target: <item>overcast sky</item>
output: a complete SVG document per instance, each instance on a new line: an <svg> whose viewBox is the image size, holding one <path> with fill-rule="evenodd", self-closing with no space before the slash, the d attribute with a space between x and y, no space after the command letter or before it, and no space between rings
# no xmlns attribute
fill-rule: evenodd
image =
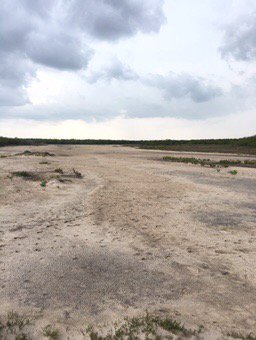
<svg viewBox="0 0 256 340"><path fill-rule="evenodd" d="M0 135L26 137L158 139L163 138L204 138L237 137L256 134L256 0L0 0Z"/></svg>

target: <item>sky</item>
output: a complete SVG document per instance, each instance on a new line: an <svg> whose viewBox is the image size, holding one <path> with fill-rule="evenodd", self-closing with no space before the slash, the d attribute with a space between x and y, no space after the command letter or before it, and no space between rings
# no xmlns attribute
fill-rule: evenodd
<svg viewBox="0 0 256 340"><path fill-rule="evenodd" d="M63 0L0 0L0 135L10 137L140 139L180 139L240 137L256 134L256 0Z"/></svg>

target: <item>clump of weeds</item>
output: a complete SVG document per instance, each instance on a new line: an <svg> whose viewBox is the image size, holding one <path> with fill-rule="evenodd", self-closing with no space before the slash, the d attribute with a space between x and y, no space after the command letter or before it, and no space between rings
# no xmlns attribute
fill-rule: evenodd
<svg viewBox="0 0 256 340"><path fill-rule="evenodd" d="M238 171L236 170L232 170L228 172L232 175L237 175Z"/></svg>
<svg viewBox="0 0 256 340"><path fill-rule="evenodd" d="M51 325L48 325L43 328L43 335L48 338L50 339L54 339L55 340L59 338L59 330L55 328Z"/></svg>
<svg viewBox="0 0 256 340"><path fill-rule="evenodd" d="M228 333L227 336L232 337L234 339L249 340L256 340L256 337L252 334L251 333L247 335L244 335L240 333L234 332L230 332L232 333Z"/></svg>
<svg viewBox="0 0 256 340"><path fill-rule="evenodd" d="M72 169L74 174L76 178L82 178L83 177L81 173L75 169L74 168Z"/></svg>
<svg viewBox="0 0 256 340"><path fill-rule="evenodd" d="M27 150L24 151L24 152L16 154L16 156L38 156L45 157L47 156L52 157L56 155L54 154L46 151L42 152L34 152Z"/></svg>
<svg viewBox="0 0 256 340"><path fill-rule="evenodd" d="M63 174L64 173L62 169L60 168L58 168L53 171L56 173Z"/></svg>
<svg viewBox="0 0 256 340"><path fill-rule="evenodd" d="M0 325L0 339L9 339L9 338L17 340L29 340L29 338L25 331L26 326L29 325L30 321L26 316L18 314L17 312L11 311L3 318L1 318Z"/></svg>
<svg viewBox="0 0 256 340"><path fill-rule="evenodd" d="M202 327L200 327L196 330L192 330L185 327L184 325L170 317L161 318L161 317L153 315L146 313L146 315L141 317L126 318L124 322L120 326L116 325L114 328L105 335L102 335L95 331L92 326L87 327L86 332L91 340L106 340L129 339L172 339L174 335L180 338L184 338L195 337L199 335L202 330Z"/></svg>
<svg viewBox="0 0 256 340"><path fill-rule="evenodd" d="M41 178L40 174L34 172L22 171L16 171L11 173L11 177L20 177L24 179L25 180L37 181L41 179Z"/></svg>
<svg viewBox="0 0 256 340"><path fill-rule="evenodd" d="M30 173L26 171L15 171L17 172L12 172L12 176L20 177L24 178L28 178L27 179L31 177L31 173Z"/></svg>
<svg viewBox="0 0 256 340"><path fill-rule="evenodd" d="M175 162L198 165L204 166L208 166L213 168L216 167L222 167L226 168L230 166L247 167L256 167L256 160L247 160L243 161L239 160L221 160L217 161L208 159L202 159L190 157L180 157L166 156L162 158L164 159L162 160L170 162Z"/></svg>
<svg viewBox="0 0 256 340"><path fill-rule="evenodd" d="M42 187L46 187L47 181L46 180L42 180L40 183L41 188Z"/></svg>

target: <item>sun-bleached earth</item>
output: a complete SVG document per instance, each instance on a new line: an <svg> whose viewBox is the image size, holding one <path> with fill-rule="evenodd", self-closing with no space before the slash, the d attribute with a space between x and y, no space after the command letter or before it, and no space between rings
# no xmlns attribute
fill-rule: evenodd
<svg viewBox="0 0 256 340"><path fill-rule="evenodd" d="M231 175L229 171L237 168L222 168L219 173L215 169L197 165L163 162L162 158L172 152L138 150L134 148L113 146L44 146L28 147L6 147L0 149L0 295L1 314L3 318L11 310L27 316L32 320L26 331L32 339L45 339L41 329L49 323L60 330L60 339L85 339L85 328L91 324L103 330L127 317L142 315L146 311L174 318L192 330L203 324L203 331L198 337L204 339L227 339L229 334L240 335L256 334L256 169L238 168L238 175ZM195 157L218 159L244 159L246 156L207 154L194 154ZM23 155L24 150L52 153L56 156ZM18 171L25 171L32 174L30 179L12 174ZM73 169L81 173L83 178L76 176ZM55 172L56 168L63 170L63 174ZM46 187L40 185L42 180L46 180ZM174 153L182 156L192 154Z"/></svg>

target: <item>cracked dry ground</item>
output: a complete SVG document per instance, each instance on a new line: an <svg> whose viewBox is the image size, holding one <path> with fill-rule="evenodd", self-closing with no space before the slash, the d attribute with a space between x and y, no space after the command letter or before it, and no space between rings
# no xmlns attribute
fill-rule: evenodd
<svg viewBox="0 0 256 340"><path fill-rule="evenodd" d="M1 148L0 153L9 156L0 159L0 301L2 314L12 310L31 315L34 319L36 339L40 338L37 329L48 323L55 323L62 331L63 338L82 339L79 329L91 323L101 325L110 324L127 316L142 315L146 310L173 316L192 328L203 324L207 339L222 339L229 331L250 333L256 331L256 169L239 168L236 176L231 176L225 168L219 174L216 170L193 165L161 162L166 152L137 150L132 148L105 146L41 146L37 147L15 147ZM50 175L57 168L63 169L64 174L76 169L83 174L83 178L60 182L54 176L49 179L45 188L41 187L40 182L8 177L12 171L28 171ZM14 155L26 150L54 152L55 157L43 157ZM233 158L229 155L207 155L207 158Z"/></svg>

